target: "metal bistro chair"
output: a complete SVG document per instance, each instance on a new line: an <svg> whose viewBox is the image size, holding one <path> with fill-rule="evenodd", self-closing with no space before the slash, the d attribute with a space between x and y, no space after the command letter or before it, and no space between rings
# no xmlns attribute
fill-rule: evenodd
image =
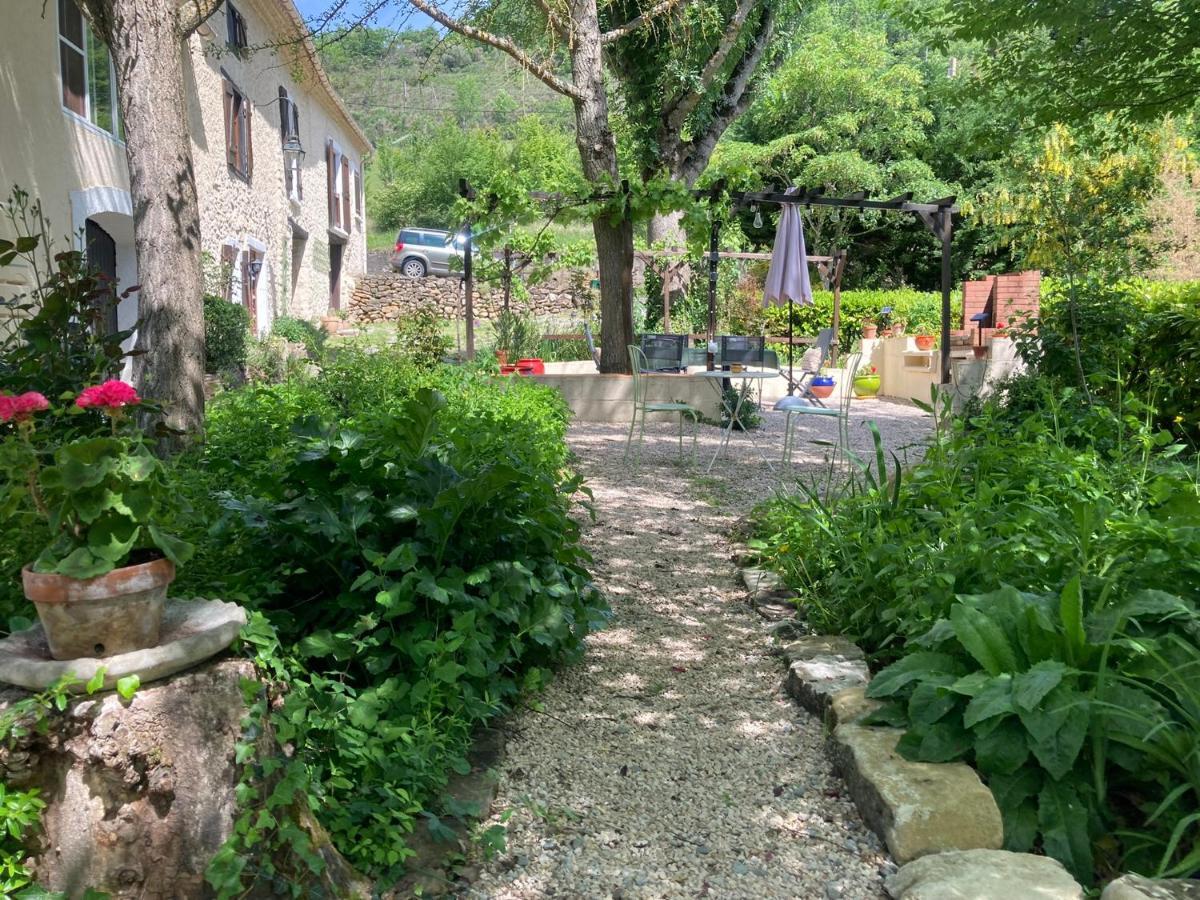
<svg viewBox="0 0 1200 900"><path fill-rule="evenodd" d="M633 413L624 457L627 461L632 446L634 430L638 427L638 448L635 454L635 465L640 465L641 451L644 435L645 420L647 413L665 412L677 413L679 417L679 457L683 456L683 422L685 415L692 419L692 458L695 454L698 424L701 414L698 409L684 402L647 402L648 382L645 376L649 371L646 356L638 346L629 344L629 349L633 382Z"/></svg>
<svg viewBox="0 0 1200 900"><path fill-rule="evenodd" d="M846 357L844 370L847 374L843 379L843 392L837 408L830 408L814 405L812 401L803 397L788 396L781 399L775 404L775 409L786 412L783 459L784 464L790 464L794 445L794 429L793 416L813 415L837 418L839 427L836 451L839 454L849 453L849 411L852 394L852 381L853 373L857 372L862 356L861 352L855 352Z"/></svg>
<svg viewBox="0 0 1200 900"><path fill-rule="evenodd" d="M641 335L641 349L647 360L647 369L659 372L680 372L684 365L683 359L688 340L687 335L665 334L648 334Z"/></svg>

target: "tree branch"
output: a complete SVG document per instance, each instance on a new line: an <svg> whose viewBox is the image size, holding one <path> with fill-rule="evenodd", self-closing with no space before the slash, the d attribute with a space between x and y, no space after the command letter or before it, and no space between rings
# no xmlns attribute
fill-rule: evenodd
<svg viewBox="0 0 1200 900"><path fill-rule="evenodd" d="M577 100L583 100L583 93L572 84L555 75L549 68L538 63L509 39L466 24L450 16L426 0L408 0L412 5L443 26L467 38L493 47L506 53L520 65L556 92Z"/></svg>
<svg viewBox="0 0 1200 900"><path fill-rule="evenodd" d="M686 120L702 101L705 95L728 60L730 53L742 34L742 29L750 13L761 0L740 0L714 54L706 63L700 75L699 88L684 93L668 105L664 111L664 126L667 132L676 134L681 131Z"/></svg>
<svg viewBox="0 0 1200 900"><path fill-rule="evenodd" d="M573 34L569 23L563 20L559 14L554 11L550 4L549 0L535 0L536 5L540 8L545 16L550 27L558 36L570 44L573 39Z"/></svg>
<svg viewBox="0 0 1200 900"><path fill-rule="evenodd" d="M195 30L216 12L219 7L223 5L224 0L186 0L178 8L180 34L186 40Z"/></svg>
<svg viewBox="0 0 1200 900"><path fill-rule="evenodd" d="M623 25L602 34L601 39L602 44L609 44L631 33L661 15L671 10L679 4L680 0L661 0L657 4Z"/></svg>
<svg viewBox="0 0 1200 900"><path fill-rule="evenodd" d="M703 134L697 135L689 142L686 154L678 170L680 175L689 183L695 179L705 167L718 141L729 125L749 107L752 96L747 90L770 43L774 28L775 18L773 9L768 7L764 12L753 39L732 71L708 125Z"/></svg>

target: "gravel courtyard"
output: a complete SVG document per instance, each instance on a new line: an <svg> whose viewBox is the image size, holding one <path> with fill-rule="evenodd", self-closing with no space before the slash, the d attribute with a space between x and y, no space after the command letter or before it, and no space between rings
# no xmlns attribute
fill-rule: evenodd
<svg viewBox="0 0 1200 900"><path fill-rule="evenodd" d="M595 497L596 521L585 523L585 541L595 557L593 573L615 610L609 628L590 637L583 662L561 674L540 698L542 709L524 711L507 719L508 744L491 823L507 824L507 849L486 862L463 896L478 898L882 898L881 878L894 868L875 835L867 830L823 754L823 725L783 696L781 662L771 655L766 623L745 603L745 590L736 578L731 531L753 504L801 476L817 473L827 449L811 441L835 439L836 423L814 417L799 427L794 464L786 474L779 465L784 417L769 411L758 437L761 453L740 433L708 477L702 473L720 438L715 429L702 427L696 466L679 465L672 425L648 426L642 464L636 471L624 459L625 426L576 424L568 437ZM852 409L852 443L863 454L872 447L866 419L877 419L887 447L911 455L930 429L929 419L913 406L863 400Z"/></svg>

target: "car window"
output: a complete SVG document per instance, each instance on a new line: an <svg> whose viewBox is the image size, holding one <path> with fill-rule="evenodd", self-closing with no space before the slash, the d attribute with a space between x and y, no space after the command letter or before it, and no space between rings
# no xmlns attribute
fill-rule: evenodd
<svg viewBox="0 0 1200 900"><path fill-rule="evenodd" d="M401 231L399 237L400 241L407 244L420 244L420 237L418 233L410 231Z"/></svg>

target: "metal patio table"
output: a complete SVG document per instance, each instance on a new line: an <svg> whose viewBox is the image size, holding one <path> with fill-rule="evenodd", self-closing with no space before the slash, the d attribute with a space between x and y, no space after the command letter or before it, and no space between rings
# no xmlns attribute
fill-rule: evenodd
<svg viewBox="0 0 1200 900"><path fill-rule="evenodd" d="M761 382L766 379L780 377L780 373L774 370L744 369L739 372L724 370L705 371L698 373L700 376L714 380L714 385L720 397L721 406L730 413L730 419L722 440L705 471L708 475L718 458L728 445L734 425L738 420L738 416L752 385L756 381ZM731 411L726 403L724 393L717 381L728 380L740 380L741 384L737 392L734 406ZM746 433L757 448L757 441L749 429Z"/></svg>

